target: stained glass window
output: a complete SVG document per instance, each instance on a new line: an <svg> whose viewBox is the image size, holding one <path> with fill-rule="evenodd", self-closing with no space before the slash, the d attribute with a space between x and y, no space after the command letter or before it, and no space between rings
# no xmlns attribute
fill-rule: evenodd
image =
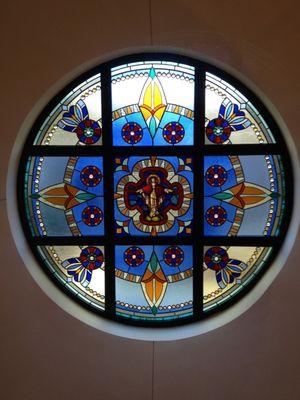
<svg viewBox="0 0 300 400"><path fill-rule="evenodd" d="M200 320L231 305L242 297L272 265L287 230L292 208L292 172L289 155L281 132L264 104L245 86L227 73L198 60L177 55L156 53L127 56L105 63L79 77L60 92L45 108L31 129L20 160L18 187L19 210L25 234L35 256L48 276L75 300L102 316L122 322L153 326L174 325Z"/></svg>

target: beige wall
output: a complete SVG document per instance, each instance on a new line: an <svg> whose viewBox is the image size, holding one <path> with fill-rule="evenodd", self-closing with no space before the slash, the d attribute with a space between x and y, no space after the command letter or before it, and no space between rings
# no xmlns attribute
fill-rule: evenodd
<svg viewBox="0 0 300 400"><path fill-rule="evenodd" d="M300 382L299 341L300 318L299 313L300 249L295 246L284 268L267 292L250 310L228 325L196 338L174 342L162 342L156 343L127 340L99 332L71 317L52 302L33 281L16 250L7 222L5 185L9 155L21 123L36 102L50 86L76 66L94 57L133 46L150 45L149 2L144 0L131 0L126 7L126 1L41 1L3 1L1 13L1 98L0 195L1 275L2 289L0 293L1 324L0 335L1 373L1 398L5 399L128 399L132 400L199 399L254 399L293 400L299 399ZM277 107L289 128L299 151L300 145L300 118L296 106L299 102L299 54L298 1L206 1L152 0L153 45L165 45L191 50L225 63L241 72L255 83Z"/></svg>

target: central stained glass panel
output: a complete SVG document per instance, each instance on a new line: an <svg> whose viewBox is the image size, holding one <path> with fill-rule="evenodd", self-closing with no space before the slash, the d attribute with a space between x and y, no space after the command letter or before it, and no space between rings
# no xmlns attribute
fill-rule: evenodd
<svg viewBox="0 0 300 400"><path fill-rule="evenodd" d="M201 62L180 55L133 56L101 65L73 82L51 102L32 128L20 162L19 209L25 233L33 252L43 268L67 293L90 309L109 318L147 326L174 324L199 320L237 301L259 278L275 257L287 229L291 212L292 186L284 171L291 171L287 149L276 124L265 108L248 89L223 72Z"/></svg>
<svg viewBox="0 0 300 400"><path fill-rule="evenodd" d="M193 206L193 163L191 157L156 156L136 157L116 157L115 162L114 177L115 199L115 232L117 236L141 236L145 235L156 236L187 236L192 234Z"/></svg>

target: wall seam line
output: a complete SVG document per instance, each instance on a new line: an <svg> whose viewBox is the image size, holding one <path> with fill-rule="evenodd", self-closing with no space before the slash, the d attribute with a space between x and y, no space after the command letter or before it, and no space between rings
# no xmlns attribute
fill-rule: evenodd
<svg viewBox="0 0 300 400"><path fill-rule="evenodd" d="M154 400L154 371L155 365L154 367L155 359L155 343L153 340L152 353L152 400Z"/></svg>
<svg viewBox="0 0 300 400"><path fill-rule="evenodd" d="M152 47L153 43L153 34L152 17L152 0L149 0L149 19L150 35L150 44Z"/></svg>

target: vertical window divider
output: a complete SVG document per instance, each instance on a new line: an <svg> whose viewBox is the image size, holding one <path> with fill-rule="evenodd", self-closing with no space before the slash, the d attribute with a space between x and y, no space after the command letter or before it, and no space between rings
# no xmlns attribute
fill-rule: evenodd
<svg viewBox="0 0 300 400"><path fill-rule="evenodd" d="M193 229L194 240L193 251L193 295L194 317L196 320L202 315L203 307L203 223L203 176L204 154L205 115L205 71L201 63L197 63L195 67L194 110L194 161L194 206Z"/></svg>
<svg viewBox="0 0 300 400"><path fill-rule="evenodd" d="M101 74L102 123L103 141L103 148L105 156L103 157L104 177L104 202L105 224L105 237L104 241L105 249L105 313L112 318L115 314L115 253L113 236L114 238L114 196L113 173L113 169L114 161L112 149L113 145L112 140L112 105L111 82L111 70L109 65L106 65Z"/></svg>

